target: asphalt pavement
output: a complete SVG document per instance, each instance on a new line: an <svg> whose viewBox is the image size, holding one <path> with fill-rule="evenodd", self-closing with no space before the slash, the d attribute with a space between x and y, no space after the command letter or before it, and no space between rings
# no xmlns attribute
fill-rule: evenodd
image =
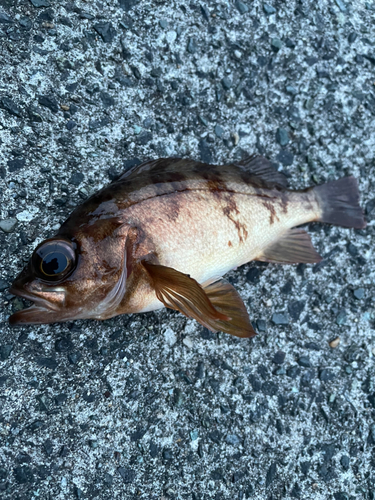
<svg viewBox="0 0 375 500"><path fill-rule="evenodd" d="M13 500L108 499L270 500L295 498L321 500L375 499L375 255L375 3L371 1L214 1L114 0L110 1L1 0L0 8L0 497ZM237 339L221 333L213 334L172 310L118 317L104 322L84 321L39 326L9 327L8 315L24 306L22 300L9 295L8 288L39 242L53 235L75 206L132 165L148 158L179 156L221 165L255 152L268 156L296 189L349 175L357 177L368 224L365 230L351 230L311 223L307 228L324 261L316 265L248 264L226 276L243 297L258 335L253 339Z"/></svg>

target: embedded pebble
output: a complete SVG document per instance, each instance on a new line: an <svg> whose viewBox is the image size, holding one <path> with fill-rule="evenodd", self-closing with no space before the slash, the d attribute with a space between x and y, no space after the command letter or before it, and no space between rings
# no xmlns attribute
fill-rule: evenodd
<svg viewBox="0 0 375 500"><path fill-rule="evenodd" d="M290 142L289 135L286 129L282 128L278 128L276 132L276 139L278 143L282 146L285 146Z"/></svg>
<svg viewBox="0 0 375 500"><path fill-rule="evenodd" d="M303 367L307 367L307 368L311 366L311 364L310 360L308 356L301 356L297 361L298 364Z"/></svg>
<svg viewBox="0 0 375 500"><path fill-rule="evenodd" d="M6 219L0 220L0 228L3 232L8 233L9 233L13 232L17 225L17 219L12 219L14 218L10 219Z"/></svg>
<svg viewBox="0 0 375 500"><path fill-rule="evenodd" d="M0 292L2 292L6 290L10 286L8 282L7 281L0 278Z"/></svg>
<svg viewBox="0 0 375 500"><path fill-rule="evenodd" d="M29 209L18 213L16 215L17 220L21 222L29 222L35 218L35 217L39 212L39 208L37 207L32 207L32 206L28 208Z"/></svg>
<svg viewBox="0 0 375 500"><path fill-rule="evenodd" d="M286 353L282 351L277 351L274 356L272 360L274 363L280 365L284 363L286 355Z"/></svg>
<svg viewBox="0 0 375 500"><path fill-rule="evenodd" d="M194 344L193 343L192 339L190 337L186 337L183 339L183 343L186 347L191 348L192 348Z"/></svg>
<svg viewBox="0 0 375 500"><path fill-rule="evenodd" d="M235 5L238 10L240 14L244 14L248 12L249 11L249 7L241 1L240 0L236 0Z"/></svg>
<svg viewBox="0 0 375 500"><path fill-rule="evenodd" d="M198 48L197 44L195 39L191 37L190 39L189 37L189 43L188 41L187 49L189 53L194 54L197 52Z"/></svg>
<svg viewBox="0 0 375 500"><path fill-rule="evenodd" d="M166 342L169 346L173 346L176 342L177 341L177 337L175 333L172 329L168 327L165 331L164 333L164 337Z"/></svg>
<svg viewBox="0 0 375 500"><path fill-rule="evenodd" d="M220 125L216 125L214 129L215 133L218 138L222 138L224 134L224 130Z"/></svg>
<svg viewBox="0 0 375 500"><path fill-rule="evenodd" d="M276 13L276 9L273 6L266 3L263 4L263 8L264 12L268 15L271 15Z"/></svg>
<svg viewBox="0 0 375 500"><path fill-rule="evenodd" d="M271 41L271 46L274 51L278 52L282 47L282 42L281 40L277 38L273 38Z"/></svg>
<svg viewBox="0 0 375 500"><path fill-rule="evenodd" d="M241 439L235 434L230 434L226 436L226 443L227 443L233 446L237 446L241 443Z"/></svg>
<svg viewBox="0 0 375 500"><path fill-rule="evenodd" d="M280 313L274 313L272 316L272 322L276 325L287 325L289 324L289 320L286 314Z"/></svg>
<svg viewBox="0 0 375 500"><path fill-rule="evenodd" d="M361 300L365 295L365 289L363 288L359 288L355 290L354 290L353 294L354 296L357 300Z"/></svg>
<svg viewBox="0 0 375 500"><path fill-rule="evenodd" d="M330 347L333 348L337 348L340 343L341 339L338 337L329 342Z"/></svg>
<svg viewBox="0 0 375 500"><path fill-rule="evenodd" d="M224 77L221 81L222 85L225 90L229 90L232 86L232 82L230 78L228 77Z"/></svg>
<svg viewBox="0 0 375 500"><path fill-rule="evenodd" d="M170 44L174 43L177 37L177 32L173 30L166 32L166 39L169 44Z"/></svg>
<svg viewBox="0 0 375 500"><path fill-rule="evenodd" d="M342 325L346 324L347 318L347 314L345 309L342 309L338 314L336 317L336 321L337 325L341 326Z"/></svg>

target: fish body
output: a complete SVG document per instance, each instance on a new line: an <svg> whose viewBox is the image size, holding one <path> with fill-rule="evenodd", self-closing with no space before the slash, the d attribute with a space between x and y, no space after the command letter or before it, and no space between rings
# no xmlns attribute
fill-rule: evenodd
<svg viewBox="0 0 375 500"><path fill-rule="evenodd" d="M76 209L61 227L56 236L37 248L28 266L15 281L10 291L35 301L35 305L10 317L11 323L44 323L81 318L105 319L116 315L150 311L168 306L196 319L212 330L221 330L240 336L254 336L254 332L241 299L232 286L221 280L225 273L252 260L275 262L318 262L321 258L314 249L306 232L295 227L310 221L322 221L350 227L364 227L363 215L358 205L358 192L355 179L351 177L301 191L288 190L285 176L273 169L264 157L251 157L242 162L221 167L174 158L149 161L123 174L119 179L97 193ZM44 272L54 266L52 277ZM74 257L69 262L69 256L73 251Z"/></svg>

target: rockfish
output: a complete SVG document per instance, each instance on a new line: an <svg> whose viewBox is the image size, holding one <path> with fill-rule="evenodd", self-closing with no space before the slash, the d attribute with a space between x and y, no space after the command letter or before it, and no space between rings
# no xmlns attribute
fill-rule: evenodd
<svg viewBox="0 0 375 500"><path fill-rule="evenodd" d="M222 279L226 272L253 260L280 263L315 263L321 260L307 233L297 226L314 220L350 228L364 228L366 224L359 203L357 180L351 177L296 191L288 190L285 176L273 168L268 160L258 155L237 163L217 166L179 158L151 160L131 169L109 185L96 193L75 209L53 238L43 241L35 250L27 266L14 281L9 292L35 302L32 306L10 316L10 324L38 324L90 318L103 320L117 315L146 312L165 307L177 310L213 331L223 331L239 337L253 337L255 333L243 301L232 285Z"/></svg>

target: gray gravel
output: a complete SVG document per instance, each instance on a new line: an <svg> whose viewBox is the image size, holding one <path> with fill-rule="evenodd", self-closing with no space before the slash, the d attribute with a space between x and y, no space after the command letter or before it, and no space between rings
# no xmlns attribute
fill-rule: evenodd
<svg viewBox="0 0 375 500"><path fill-rule="evenodd" d="M374 265L375 175L375 4L371 1L231 1L194 2L121 0L105 1L3 0L0 7L0 270L0 360L0 491L4 499L217 499L375 499L375 400L374 371L375 278ZM224 163L254 152L268 155L290 178L291 186L298 188L353 173L358 179L369 226L361 232L313 224L308 229L324 260L316 266L285 266L250 264L228 275L246 302L259 335L250 341L211 333L171 310L118 318L101 323L90 321L11 329L6 322L10 313L24 306L6 290L38 242L51 235L77 204L138 160L174 155Z"/></svg>

